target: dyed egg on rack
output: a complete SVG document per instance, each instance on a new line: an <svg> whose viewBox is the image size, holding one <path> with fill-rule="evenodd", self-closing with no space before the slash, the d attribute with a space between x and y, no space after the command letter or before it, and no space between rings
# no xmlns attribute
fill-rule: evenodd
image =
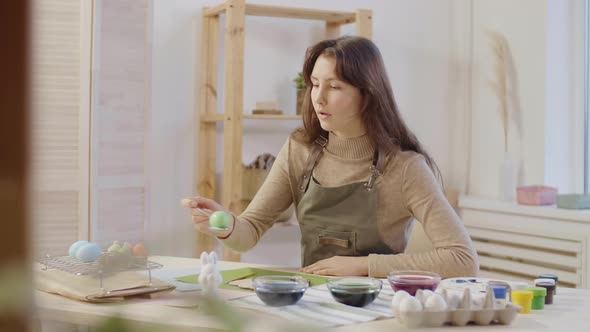
<svg viewBox="0 0 590 332"><path fill-rule="evenodd" d="M101 248L95 243L86 243L78 248L77 252L75 257L79 260L83 262L93 262L97 260L101 253Z"/></svg>
<svg viewBox="0 0 590 332"><path fill-rule="evenodd" d="M89 243L88 241L84 240L80 240L75 242L69 247L69 252L68 250L69 256L70 256L75 258L78 250L80 249L80 247L84 245Z"/></svg>

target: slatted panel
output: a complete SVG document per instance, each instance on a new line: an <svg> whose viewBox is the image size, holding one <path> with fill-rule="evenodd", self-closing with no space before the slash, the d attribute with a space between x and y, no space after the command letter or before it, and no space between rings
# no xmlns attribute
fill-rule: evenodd
<svg viewBox="0 0 590 332"><path fill-rule="evenodd" d="M583 243L579 240L550 238L506 231L503 232L469 226L468 230L479 256L482 275L498 275L510 280L526 280L531 281L540 274L551 273L558 275L561 283L570 284L574 286L581 284L582 279L580 274L584 267L582 256Z"/></svg>
<svg viewBox="0 0 590 332"><path fill-rule="evenodd" d="M118 240L122 243L126 241L133 243L143 241L143 228L144 212L143 208L144 200L144 193L142 188L119 188L115 189L105 189L98 192L99 211L98 218L101 221L100 226L100 231L101 237L95 239L101 246L106 247L114 240Z"/></svg>
<svg viewBox="0 0 590 332"><path fill-rule="evenodd" d="M516 243L524 244L531 240L531 235L525 235L503 231L502 232L488 229L469 227L469 232L472 237L494 240L499 242ZM579 241L564 240L552 238L539 238L535 237L535 246L541 248L553 250L559 248L560 251L578 254L582 253L583 244Z"/></svg>
<svg viewBox="0 0 590 332"><path fill-rule="evenodd" d="M70 244L78 238L80 197L82 188L79 160L81 152L79 130L81 94L80 58L82 46L81 39L81 5L79 0L32 0L31 49L31 89L32 121L31 125L32 141L31 167L33 182L33 202L32 218L34 235L33 254L65 254Z"/></svg>
<svg viewBox="0 0 590 332"><path fill-rule="evenodd" d="M524 282L531 283L531 281L530 277L526 276L521 276L510 273L503 273L500 271L491 271L483 269L480 269L479 276L479 277L484 278L494 279L501 280L506 280Z"/></svg>
<svg viewBox="0 0 590 332"><path fill-rule="evenodd" d="M507 257L513 259L531 262L542 265L550 265L559 266L568 269L576 269L582 267L582 262L580 256L571 256L555 253L547 252L543 252L536 249L520 248L516 246L488 242L474 241L474 245L478 253L485 253L491 255Z"/></svg>
<svg viewBox="0 0 590 332"><path fill-rule="evenodd" d="M78 192L74 191L48 191L37 193L35 208L32 211L32 216L35 223L35 230L37 234L36 240L34 244L36 256L41 256L46 254L55 255L62 255L67 253L70 244L77 241L78 205Z"/></svg>
<svg viewBox="0 0 590 332"><path fill-rule="evenodd" d="M146 118L147 65L145 56L150 51L146 42L147 12L147 1L125 0L105 0L100 2L101 10L99 58L96 65L100 68L97 78L99 80L98 103L95 108L96 114L94 126L98 129L98 176L133 175L144 173L144 149Z"/></svg>
<svg viewBox="0 0 590 332"><path fill-rule="evenodd" d="M545 273L557 274L560 282L568 283L576 285L580 283L580 276L574 272L567 272L562 270L554 269L532 264L522 263L515 261L484 256L480 256L480 262L481 266L488 267L492 270L496 269L507 273L514 272L518 274L530 276L530 281L538 277L538 275Z"/></svg>
<svg viewBox="0 0 590 332"><path fill-rule="evenodd" d="M93 118L93 162L92 215L93 219L92 240L104 246L115 240L134 242L144 241L144 226L146 217L146 171L145 167L147 150L146 133L150 114L151 64L151 51L148 39L149 0L102 0L97 3L97 25L95 37L95 66Z"/></svg>

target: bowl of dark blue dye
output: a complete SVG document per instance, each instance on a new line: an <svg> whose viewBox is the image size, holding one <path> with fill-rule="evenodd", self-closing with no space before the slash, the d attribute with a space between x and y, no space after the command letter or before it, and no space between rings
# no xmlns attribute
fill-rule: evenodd
<svg viewBox="0 0 590 332"><path fill-rule="evenodd" d="M327 286L330 291L333 298L337 301L344 304L357 307L363 307L371 303L376 299L382 288L382 281L374 278L352 277L346 277L344 278L332 279L327 282Z"/></svg>
<svg viewBox="0 0 590 332"><path fill-rule="evenodd" d="M260 299L267 305L277 307L295 304L299 301L311 283L308 279L298 276L261 276L253 279L253 288Z"/></svg>

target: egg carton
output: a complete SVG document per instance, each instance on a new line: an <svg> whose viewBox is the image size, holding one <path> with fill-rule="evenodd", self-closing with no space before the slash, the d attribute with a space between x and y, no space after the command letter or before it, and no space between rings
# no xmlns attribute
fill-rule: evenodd
<svg viewBox="0 0 590 332"><path fill-rule="evenodd" d="M402 311L398 310L395 312L399 322L409 328L426 327L438 327L447 324L458 326L464 326L470 323L481 325L499 324L508 325L511 323L521 310L521 307L508 302L505 308L501 309L460 309L440 311Z"/></svg>
<svg viewBox="0 0 590 332"><path fill-rule="evenodd" d="M509 325L520 311L521 307L501 299L496 300L492 289L488 286L483 297L481 292L475 292L470 288L464 288L461 296L457 292L441 288L434 292L427 290L418 289L413 296L404 291L395 292L392 302L392 310L401 323L410 328L423 326L436 327L446 324L462 326L472 323L479 325L499 324Z"/></svg>

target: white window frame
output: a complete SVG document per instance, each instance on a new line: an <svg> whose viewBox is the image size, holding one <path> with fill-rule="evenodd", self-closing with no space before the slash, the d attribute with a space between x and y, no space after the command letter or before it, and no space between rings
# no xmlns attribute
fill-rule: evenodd
<svg viewBox="0 0 590 332"><path fill-rule="evenodd" d="M584 75L584 155L583 159L584 163L584 193L587 194L590 192L590 135L590 90L590 0L585 0L585 18L584 22L585 26L584 45L584 68L585 66Z"/></svg>

